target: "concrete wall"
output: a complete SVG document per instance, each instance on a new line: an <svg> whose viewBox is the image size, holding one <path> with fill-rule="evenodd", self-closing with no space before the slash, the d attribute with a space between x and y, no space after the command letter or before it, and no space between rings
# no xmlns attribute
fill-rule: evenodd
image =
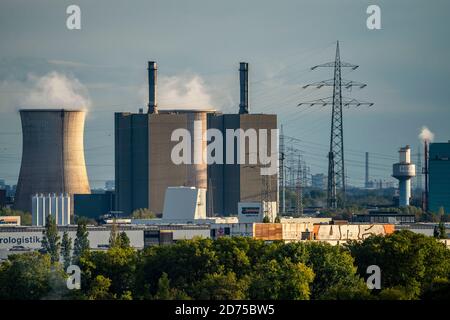
<svg viewBox="0 0 450 320"><path fill-rule="evenodd" d="M14 207L19 210L31 212L31 197L37 193L69 193L71 196L76 193L83 194L91 193L85 163L83 142L84 132L85 111L76 110L59 110L20 110L22 125L23 140L22 151L22 159Z"/></svg>
<svg viewBox="0 0 450 320"><path fill-rule="evenodd" d="M97 218L102 215L109 213L111 211L115 211L115 196L114 192L109 191L105 193L99 193L84 195L74 194L74 214L77 216L81 216L91 218Z"/></svg>
<svg viewBox="0 0 450 320"><path fill-rule="evenodd" d="M437 213L442 206L446 214L450 214L450 143L430 143L429 156L429 207L430 211Z"/></svg>
<svg viewBox="0 0 450 320"><path fill-rule="evenodd" d="M254 165L248 163L249 151L248 141L246 141L246 164L237 164L237 139L235 139L234 158L234 164L212 165L208 166L208 179L211 179L212 191L214 203L214 212L223 215L237 215L238 205L239 201L248 202L256 201L261 202L265 191L265 185L269 185L269 200L274 201L278 203L278 175L264 176L260 174L261 165L258 157L258 163ZM231 129L235 130L240 128L244 130L253 129L257 130L262 129L277 129L277 115L256 114L212 114L208 116L208 128L215 128L222 131L224 138L224 146L223 153L225 159L227 141L226 136L226 130ZM270 144L267 152L272 151ZM209 195L206 203L210 204ZM259 153L259 145L257 149Z"/></svg>
<svg viewBox="0 0 450 320"><path fill-rule="evenodd" d="M41 248L41 243L43 235L43 228L28 228L21 231L21 228L8 228L8 230L4 229L0 229L0 250L8 250L16 246L23 246L23 247L35 250ZM90 248L97 249L99 245L109 245L110 230L109 228L101 227L88 227ZM130 240L130 245L135 248L144 248L144 233L143 229L139 229L121 228L119 225L118 230L120 232L125 231ZM66 230L73 243L76 237L76 226L69 227L58 228L59 236L62 238L64 230Z"/></svg>
<svg viewBox="0 0 450 320"><path fill-rule="evenodd" d="M317 240L363 240L372 235L385 235L393 233L396 227L392 224L346 224L344 225L314 225L314 238Z"/></svg>
<svg viewBox="0 0 450 320"><path fill-rule="evenodd" d="M116 206L117 210L122 211L126 214L130 214L136 209L148 207L148 114L115 113L115 177L116 199Z"/></svg>
<svg viewBox="0 0 450 320"><path fill-rule="evenodd" d="M172 186L191 186L207 189L207 164L185 164L177 165L172 162L171 155L172 149L179 141L171 141L171 134L177 129L187 129L191 135L191 145L194 145L194 121L201 121L201 131L206 132L206 112L183 111L183 110L170 112L162 110L157 114L143 114L115 113L115 165L117 210L122 211L126 214L130 214L135 210L141 208L147 208L156 213L162 213L166 188ZM206 152L206 141L202 141L199 153Z"/></svg>

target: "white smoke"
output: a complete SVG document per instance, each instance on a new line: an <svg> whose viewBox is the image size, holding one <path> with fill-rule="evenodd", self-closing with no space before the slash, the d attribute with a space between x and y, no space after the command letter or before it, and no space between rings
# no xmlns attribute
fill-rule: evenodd
<svg viewBox="0 0 450 320"><path fill-rule="evenodd" d="M423 126L419 135L419 138L423 141L432 142L434 139L434 133L429 130L426 126Z"/></svg>
<svg viewBox="0 0 450 320"><path fill-rule="evenodd" d="M88 92L84 85L80 83L78 79L53 71L41 77L37 77L34 75L29 75L29 81L34 84L31 89L23 101L24 107L31 108L65 108L86 109L91 106L91 101L89 97Z"/></svg>
<svg viewBox="0 0 450 320"><path fill-rule="evenodd" d="M176 75L178 76L160 77L158 78L157 91L157 104L160 109L214 109L213 98L204 80L199 75ZM148 86L143 86L140 90L140 95L146 106L148 100Z"/></svg>

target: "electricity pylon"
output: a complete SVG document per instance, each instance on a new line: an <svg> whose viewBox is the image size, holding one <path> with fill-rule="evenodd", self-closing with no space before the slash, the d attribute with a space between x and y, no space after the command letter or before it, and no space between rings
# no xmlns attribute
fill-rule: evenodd
<svg viewBox="0 0 450 320"><path fill-rule="evenodd" d="M298 217L303 215L303 191L302 189L303 185L302 176L303 178L302 171L302 164L301 157L299 154L297 162L296 181L295 192L296 190L296 216Z"/></svg>
<svg viewBox="0 0 450 320"><path fill-rule="evenodd" d="M285 214L286 209L285 202L285 165L284 163L285 159L284 140L283 127L281 124L281 130L279 140L280 138L279 167L279 184L281 191L281 201L280 210L279 208L280 215Z"/></svg>
<svg viewBox="0 0 450 320"><path fill-rule="evenodd" d="M321 67L330 67L334 68L334 78L305 85L303 88L312 87L320 88L326 86L333 86L333 95L329 97L307 102L298 103L298 106L305 105L311 105L309 106L319 105L323 106L332 105L331 133L330 138L330 150L328 156L328 176L327 203L328 207L334 209L338 208L337 195L337 188L341 188L341 197L342 201L339 206L345 206L345 190L346 186L345 179L344 152L343 127L343 119L342 106L361 106L365 105L370 106L374 103L366 102L362 102L352 98L347 98L342 96L342 87L348 89L352 87L364 88L366 84L361 83L350 80L342 79L341 72L341 68L350 68L354 70L359 66L340 61L339 41L337 41L336 50L335 61L326 63L312 67L311 70Z"/></svg>

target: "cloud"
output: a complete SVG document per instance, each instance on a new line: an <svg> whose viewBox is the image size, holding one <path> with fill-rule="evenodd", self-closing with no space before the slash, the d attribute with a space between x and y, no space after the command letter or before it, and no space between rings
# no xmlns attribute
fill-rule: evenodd
<svg viewBox="0 0 450 320"><path fill-rule="evenodd" d="M77 78L53 71L40 77L29 73L25 81L11 80L5 80L0 83L0 92L2 96L0 100L0 111L16 111L20 108L56 108L89 109L92 103L87 89Z"/></svg>

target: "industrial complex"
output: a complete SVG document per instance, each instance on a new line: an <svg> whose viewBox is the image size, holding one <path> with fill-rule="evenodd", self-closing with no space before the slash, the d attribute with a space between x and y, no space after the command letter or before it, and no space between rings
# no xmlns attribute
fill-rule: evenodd
<svg viewBox="0 0 450 320"><path fill-rule="evenodd" d="M157 102L157 64L151 60L148 64L148 86L149 98L147 110L139 109L138 113L118 112L114 114L115 177L114 188L102 193L91 192L85 163L83 139L85 111L61 109L20 109L23 137L22 163L13 208L32 213L32 226L23 226L19 216L0 217L0 258L5 259L9 254L39 250L43 231L49 216L53 217L61 234L66 231L71 238L75 237L75 218L83 216L101 223L88 226L90 245L93 250L107 250L112 224L128 235L132 247L138 249L153 245L169 244L184 239L244 236L267 241L323 241L336 245L352 240L362 240L371 235L386 235L402 228L433 236L437 223L417 223L414 215L376 209L366 214L355 213L346 221L319 216L321 207L305 209L302 201L303 188L308 186L301 181L308 173L297 154L285 148L286 136L278 136L277 116L273 114L254 114L250 112L248 94L248 63L241 62L239 66L240 90L240 103L235 113L227 114L211 109L159 109ZM425 186L421 202L426 211L450 210L450 143L430 143L425 140L424 167L420 173L411 160L411 150L408 145L399 149L399 163L393 164L393 177L399 180L398 208L409 207L412 197L411 179L417 176L425 175ZM327 209L334 210L345 205L345 182L341 172L334 172L334 160L340 164L340 171L344 171L343 156L340 149L338 159L330 150L328 176L321 174L312 175L311 188L321 192L327 189ZM288 183L295 191L295 207L293 213L286 205L286 191ZM370 190L369 171L369 155L366 151L365 189ZM133 216L136 210L146 210L154 215L152 219ZM263 174L273 163L267 160L276 160L276 171ZM344 100L332 102L341 108ZM339 46L335 64L339 63ZM281 152L277 151L280 138ZM285 174L289 167L291 177Z"/></svg>
<svg viewBox="0 0 450 320"><path fill-rule="evenodd" d="M251 150L249 141L243 136L245 150L240 150L238 146L240 142L238 135L228 136L226 130L273 130L277 129L277 116L269 114L249 114L248 97L248 63L240 63L240 105L235 114L224 114L211 110L158 110L156 101L157 87L157 68L155 62L148 62L149 101L147 113L115 113L115 144L116 210L129 214L140 208L148 208L155 213L162 213L164 195L168 187L181 186L195 187L208 190L206 194L207 211L213 215L237 215L238 202L247 201L264 202L268 208L278 208L278 175L263 176L260 171L263 166L259 157L255 164L240 164L237 160L239 156L237 149L249 160L251 151L259 154L259 143L256 150ZM206 163L195 159L206 159L207 147L207 132L211 129L215 129L223 136L222 153L227 154L225 149L231 138L236 151L233 156L233 163ZM176 164L171 160L171 152L178 141L173 141L172 134L176 129L186 129L192 139L190 143L194 148L188 163ZM276 152L274 146L269 145L267 153Z"/></svg>

